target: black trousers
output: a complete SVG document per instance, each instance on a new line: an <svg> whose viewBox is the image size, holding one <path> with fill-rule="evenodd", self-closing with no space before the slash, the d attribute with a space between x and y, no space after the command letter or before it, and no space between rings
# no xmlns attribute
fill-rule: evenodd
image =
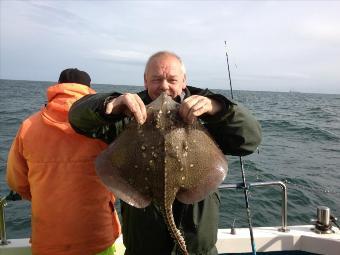
<svg viewBox="0 0 340 255"><path fill-rule="evenodd" d="M125 255L167 255L180 254L177 250L174 242L170 235L161 213L158 208L154 204L142 209L135 208L121 201L122 226L123 240L126 250ZM173 207L173 214L177 228L183 233L187 248L191 255L218 255L215 245L217 241L217 235L219 215L220 199L217 191L210 194L203 200L197 203L187 205L175 200Z"/></svg>

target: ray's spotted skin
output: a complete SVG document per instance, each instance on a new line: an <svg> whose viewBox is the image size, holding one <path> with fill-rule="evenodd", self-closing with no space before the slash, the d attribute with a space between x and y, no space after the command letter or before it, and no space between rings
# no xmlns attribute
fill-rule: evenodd
<svg viewBox="0 0 340 255"><path fill-rule="evenodd" d="M147 120L142 126L133 121L110 146L96 160L97 173L105 184L110 188L115 195L131 205L140 208L147 207L152 201L159 207L171 234L183 254L188 254L183 236L175 224L172 209L172 205L176 197L182 203L190 204L204 199L211 191L215 190L224 179L228 170L226 158L201 124L197 120L192 124L184 123L179 115L179 104L174 101L164 93L147 106Z"/></svg>

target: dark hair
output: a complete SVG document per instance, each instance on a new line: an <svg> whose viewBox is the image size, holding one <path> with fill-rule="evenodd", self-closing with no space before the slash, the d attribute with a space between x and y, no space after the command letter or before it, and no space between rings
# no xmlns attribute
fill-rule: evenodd
<svg viewBox="0 0 340 255"><path fill-rule="evenodd" d="M76 68L70 68L62 71L59 78L58 83L76 83L85 85L90 87L91 78L90 78L89 74L84 71L79 70Z"/></svg>

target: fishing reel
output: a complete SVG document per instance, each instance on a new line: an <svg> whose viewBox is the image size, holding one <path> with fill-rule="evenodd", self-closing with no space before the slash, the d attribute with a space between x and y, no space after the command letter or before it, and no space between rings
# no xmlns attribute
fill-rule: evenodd
<svg viewBox="0 0 340 255"><path fill-rule="evenodd" d="M317 219L312 220L313 223L314 221L315 226L311 230L318 234L331 234L336 232L332 229L332 222L340 231L340 227L338 223L337 222L337 218L330 214L330 210L328 207L324 206L318 206L317 209Z"/></svg>

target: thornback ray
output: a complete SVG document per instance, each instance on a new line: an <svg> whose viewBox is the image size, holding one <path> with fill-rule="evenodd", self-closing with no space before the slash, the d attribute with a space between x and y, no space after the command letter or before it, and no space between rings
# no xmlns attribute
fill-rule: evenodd
<svg viewBox="0 0 340 255"><path fill-rule="evenodd" d="M176 227L172 212L172 205L175 199L186 204L191 204L202 200L211 192L217 189L224 179L228 169L226 157L218 147L203 126L197 121L193 124L186 124L179 115L179 104L164 93L147 106L147 120L143 125L139 125L135 121L131 121L120 135L96 159L96 165L97 173L103 182L116 196L132 206L139 208L144 208L152 202L159 207L171 235L183 254L188 254L183 235Z"/></svg>

